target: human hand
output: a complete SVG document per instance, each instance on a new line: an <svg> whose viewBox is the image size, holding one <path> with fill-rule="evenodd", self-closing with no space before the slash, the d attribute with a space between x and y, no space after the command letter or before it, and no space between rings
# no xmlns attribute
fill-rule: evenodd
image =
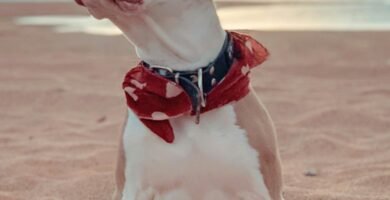
<svg viewBox="0 0 390 200"><path fill-rule="evenodd" d="M81 5L86 7L89 12L94 18L98 19L102 19L107 18L112 20L118 17L125 15L129 15L133 14L137 11L141 10L142 5L144 4L144 0L75 0L77 4Z"/></svg>

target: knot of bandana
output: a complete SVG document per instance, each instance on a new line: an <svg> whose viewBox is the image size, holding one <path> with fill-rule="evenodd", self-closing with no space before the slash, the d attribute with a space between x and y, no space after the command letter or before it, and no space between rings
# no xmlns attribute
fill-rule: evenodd
<svg viewBox="0 0 390 200"><path fill-rule="evenodd" d="M175 138L173 129L168 119L193 114L192 109L193 109L191 99L185 91L180 85L153 72L141 63L126 74L123 84L124 89L128 106L138 117L144 125L161 138L169 143L173 143ZM233 32L229 32L232 38L234 47L234 61L229 71L223 80L219 83L208 93L206 99L207 103L206 107L202 107L201 113L205 112L239 100L246 96L249 92L249 73L252 68L259 65L265 61L269 54L266 48L250 36L241 33Z"/></svg>

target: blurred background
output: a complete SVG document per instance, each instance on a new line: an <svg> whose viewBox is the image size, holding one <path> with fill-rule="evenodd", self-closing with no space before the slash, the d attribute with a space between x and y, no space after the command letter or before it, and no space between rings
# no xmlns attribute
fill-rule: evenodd
<svg viewBox="0 0 390 200"><path fill-rule="evenodd" d="M252 35L266 46L271 53L271 59L252 73L252 85L269 109L276 125L283 164L286 200L390 200L390 0L217 0L218 13L225 28L238 30ZM132 47L121 35L120 31L107 21L96 21L71 0L0 0L0 200L61 200L110 199L113 189L116 153L126 109L121 83L123 76L138 60Z"/></svg>

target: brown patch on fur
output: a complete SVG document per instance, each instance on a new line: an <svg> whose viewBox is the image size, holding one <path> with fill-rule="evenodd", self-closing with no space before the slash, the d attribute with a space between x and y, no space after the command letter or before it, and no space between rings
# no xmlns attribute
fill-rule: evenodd
<svg viewBox="0 0 390 200"><path fill-rule="evenodd" d="M272 199L275 200L281 200L282 186L282 182L281 165L279 153L277 146L276 132L272 121L265 107L256 95L252 88L250 94L243 99L236 103L234 108L237 116L237 124L247 132L250 145L259 152L259 157L261 169L264 179L266 185Z"/></svg>

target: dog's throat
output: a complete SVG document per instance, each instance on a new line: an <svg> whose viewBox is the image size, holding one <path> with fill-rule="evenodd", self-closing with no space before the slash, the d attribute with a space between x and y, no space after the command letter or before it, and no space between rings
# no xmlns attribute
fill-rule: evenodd
<svg viewBox="0 0 390 200"><path fill-rule="evenodd" d="M220 52L216 59L211 62L206 66L200 66L198 69L190 71L182 71L174 70L166 66L157 66L148 64L144 61L142 62L145 67L151 70L155 73L163 77L175 82L180 85L191 99L193 109L192 113L197 116L196 123L199 123L199 117L201 108L207 106L207 94L217 85L222 81L230 69L234 59L234 53L233 42L228 32L227 34L224 43Z"/></svg>

